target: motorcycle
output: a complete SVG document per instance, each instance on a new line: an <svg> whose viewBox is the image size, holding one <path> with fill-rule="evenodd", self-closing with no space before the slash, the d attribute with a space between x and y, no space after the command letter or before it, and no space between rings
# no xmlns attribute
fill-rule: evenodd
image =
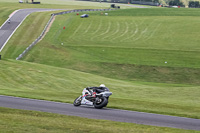
<svg viewBox="0 0 200 133"><path fill-rule="evenodd" d="M73 104L74 106L87 105L93 106L98 109L100 109L107 106L108 102L109 96L112 95L112 91L111 93L107 87L103 87L105 88L97 89L96 88L96 92L94 92L91 90L89 91L88 89L84 88L82 92L82 95L75 99Z"/></svg>

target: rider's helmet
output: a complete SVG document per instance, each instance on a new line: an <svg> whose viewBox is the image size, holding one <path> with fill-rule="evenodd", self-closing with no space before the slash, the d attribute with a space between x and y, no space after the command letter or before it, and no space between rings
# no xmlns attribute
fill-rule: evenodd
<svg viewBox="0 0 200 133"><path fill-rule="evenodd" d="M101 84L100 87L107 87L103 84Z"/></svg>

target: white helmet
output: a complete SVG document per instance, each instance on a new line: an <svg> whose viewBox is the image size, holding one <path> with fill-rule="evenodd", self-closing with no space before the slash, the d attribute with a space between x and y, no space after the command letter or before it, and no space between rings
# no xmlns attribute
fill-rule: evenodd
<svg viewBox="0 0 200 133"><path fill-rule="evenodd" d="M100 87L105 87L105 85L103 84L101 84Z"/></svg>

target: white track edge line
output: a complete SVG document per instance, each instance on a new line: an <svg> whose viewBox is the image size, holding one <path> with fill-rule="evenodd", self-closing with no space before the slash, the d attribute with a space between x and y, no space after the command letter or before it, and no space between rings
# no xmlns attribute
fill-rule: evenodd
<svg viewBox="0 0 200 133"><path fill-rule="evenodd" d="M3 45L1 49L0 48L0 52L1 52L6 44L15 32L23 22L30 14L26 15L26 16L15 29L6 41Z"/></svg>
<svg viewBox="0 0 200 133"><path fill-rule="evenodd" d="M8 19L0 26L0 30L10 18L9 16ZM13 12L15 12L11 17L20 10L16 10ZM12 14L11 12L10 16Z"/></svg>

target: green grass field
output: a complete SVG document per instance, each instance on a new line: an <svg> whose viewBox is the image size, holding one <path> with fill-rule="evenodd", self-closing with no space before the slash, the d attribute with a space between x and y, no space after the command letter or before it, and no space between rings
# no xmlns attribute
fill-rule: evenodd
<svg viewBox="0 0 200 133"><path fill-rule="evenodd" d="M34 63L30 63L22 61L21 62L17 61L9 60L3 61L2 59L0 68L1 72L0 87L0 94L5 95L11 95L21 97L41 99L64 102L73 103L74 99L80 95L84 87L91 86L95 86L104 83L108 86L113 93L110 99L108 107L131 110L134 110L147 112L182 116L196 118L200 118L199 110L200 102L199 104L200 97L199 86L195 86L172 84L163 84L131 82L113 79L82 72L56 67Z"/></svg>
<svg viewBox="0 0 200 133"><path fill-rule="evenodd" d="M195 118L199 118L199 88L200 80L198 75L200 74L199 63L199 49L198 44L194 42L189 45L184 37L179 35L183 32L181 29L198 18L195 13L198 13L198 9L191 13L190 20L186 19L182 26L174 21L182 22L186 16L179 15L179 11L173 9L175 17L168 14L164 16L169 9L132 9L125 11L117 11L109 12L109 16L100 16L100 12L90 13L89 19L82 19L73 14L57 16L50 30L44 39L32 49L29 54L22 60L45 65L43 69L49 70L41 76L46 82L39 83L42 79L37 80L37 74L31 78L32 83L25 80L17 84L18 81L12 73L4 72L5 79L1 80L7 81L2 86L2 94L9 95L59 101L72 103L74 99L78 96L83 88L87 86L95 86L103 83L107 85L114 93L109 104L109 107L158 113L190 117ZM34 32L36 37L40 31L34 29L28 26L31 21L35 20L36 25L41 24L42 28L45 24L40 18L47 13L34 13L28 17L16 33L8 43L2 52L3 58L14 59L35 39L28 34L24 32L24 38L18 39L23 33L23 29L27 29ZM62 83L53 79L47 78L45 74L53 75L54 71L46 68L53 65L55 70L61 68L63 74L73 69L77 74L61 75ZM165 41L165 37L170 31L174 34L168 36L176 46L172 47L170 43L160 43ZM189 35L195 31L187 27L185 35ZM88 75L83 75L79 72L90 73L92 78ZM26 70L25 73L15 74L18 75L25 75L28 70L23 68L22 70ZM54 89L62 89L56 95ZM181 38L185 43L180 42L176 38ZM7 80L7 75L11 75L11 80ZM163 10L163 16L159 19L160 13ZM124 16L117 16L117 12L118 12ZM14 62L15 66L19 66L18 62ZM144 15L144 10L150 14ZM142 38L149 37L146 41ZM139 13L143 17L137 17ZM160 39L157 41L155 41L155 37ZM7 87L10 82L12 86ZM42 88L40 89L29 89L32 88ZM130 15L131 10L134 15ZM63 31L63 26L67 27ZM175 26L177 30L172 30ZM130 41L125 41L127 37ZM81 81L85 79L83 85ZM68 97L66 92L70 92ZM172 29L166 28L171 26ZM70 76L73 80L68 79ZM164 26L157 26L158 24ZM131 37L128 36L130 33Z"/></svg>
<svg viewBox="0 0 200 133"><path fill-rule="evenodd" d="M6 132L13 132L13 128L15 133L28 133L26 132L33 133L39 132L42 133L53 133L57 132L62 133L103 133L120 133L124 132L129 133L147 133L145 132L152 133L158 133L162 132L169 133L199 133L199 131L186 130L170 128L158 127L142 125L139 125L130 123L126 123L116 122L104 120L99 120L83 118L78 117L61 115L55 114L38 112L34 111L27 111L11 109L3 108L0 107L0 127L1 131Z"/></svg>
<svg viewBox="0 0 200 133"><path fill-rule="evenodd" d="M88 19L81 19L74 14L57 16L50 31L44 39L44 40L39 43L38 48L32 50L24 60L61 67L68 68L95 74L112 78L133 81L158 82L165 83L175 83L200 85L199 71L200 61L200 55L198 43L198 39L195 35L199 32L193 26L198 26L198 19L199 10L190 9L192 10L182 9L179 12L177 9L132 9L132 17L129 10L125 11L116 11L109 12L109 16L100 16L100 12L90 13L91 17ZM11 49L8 45L3 52L2 57L15 59L35 38L31 39L18 39L17 41L13 40L19 49L18 51L13 45ZM12 38L19 38L22 34L17 34ZM190 19L185 19L190 14L187 12L191 12ZM22 25L21 29L27 28L27 25ZM179 13L186 12L186 17ZM33 20L37 14L30 16ZM117 12L119 15L124 14L123 16L117 17ZM63 26L66 26L66 30L63 30ZM28 38L33 37L31 36L24 35ZM145 11L149 13L145 15ZM170 13L174 10L174 14ZM161 16L161 12L163 12L163 16ZM138 17L139 14L143 17ZM24 41L28 43L21 43ZM38 23L42 23L39 20ZM12 44L11 40L9 43Z"/></svg>
<svg viewBox="0 0 200 133"><path fill-rule="evenodd" d="M31 14L18 29L1 53L3 60L0 61L0 94L39 99L72 103L74 99L80 95L83 88L89 86L96 86L103 83L113 92L108 107L131 110L195 118L200 119L200 97L200 65L199 30L199 9L181 9L154 8L150 9L132 9L113 11L108 12L108 16L101 15L101 12L89 12L90 17L86 19L82 19L74 13L70 14L57 16L50 30L43 40L36 45L23 59L23 61L15 61L15 58L34 40L39 36L49 18L52 12L38 13ZM6 15L12 10L6 10ZM32 28L36 25L42 28ZM0 16L6 16L1 13ZM149 132L145 130L140 132ZM49 7L53 6L49 3ZM23 32L25 28L27 32ZM62 29L65 25L65 30Z"/></svg>

